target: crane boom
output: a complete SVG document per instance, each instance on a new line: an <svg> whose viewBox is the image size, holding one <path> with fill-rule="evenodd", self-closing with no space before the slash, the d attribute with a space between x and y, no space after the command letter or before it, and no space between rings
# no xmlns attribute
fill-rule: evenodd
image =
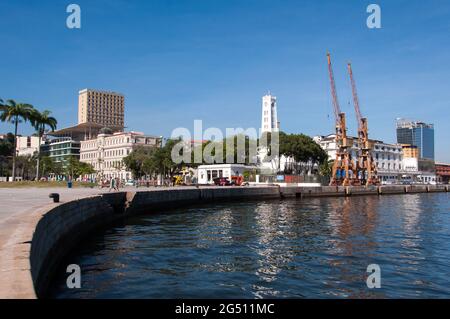
<svg viewBox="0 0 450 319"><path fill-rule="evenodd" d="M372 154L373 144L369 141L368 132L368 122L367 118L362 117L356 86L352 70L351 63L348 63L348 71L350 79L352 91L355 112L358 124L358 147L359 149L356 168L356 172L357 178L362 185L374 185L378 183L377 171L374 159L373 160Z"/></svg>
<svg viewBox="0 0 450 319"><path fill-rule="evenodd" d="M332 100L335 117L336 122L339 122L339 114L341 114L341 110L339 104L337 94L335 83L334 75L332 67L331 58L330 53L327 53L328 67L329 76L330 80L331 88Z"/></svg>
<svg viewBox="0 0 450 319"><path fill-rule="evenodd" d="M353 163L349 149L353 144L352 140L347 137L346 120L345 113L342 113L339 104L337 94L332 66L330 53L327 53L328 69L332 98L333 109L335 114L335 130L336 156L333 163L331 180L330 181L330 185L335 186L349 186L352 182L352 177L350 173L355 171L355 166Z"/></svg>
<svg viewBox="0 0 450 319"><path fill-rule="evenodd" d="M355 81L353 75L351 64L352 63L348 63L348 70L350 77L354 106L358 124L359 129L361 129L362 123L362 117L360 109L358 96Z"/></svg>

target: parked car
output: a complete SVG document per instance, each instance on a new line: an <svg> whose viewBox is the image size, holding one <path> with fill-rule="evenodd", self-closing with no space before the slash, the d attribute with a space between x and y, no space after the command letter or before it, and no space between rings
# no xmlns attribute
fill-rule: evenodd
<svg viewBox="0 0 450 319"><path fill-rule="evenodd" d="M231 184L231 182L227 179L229 178L223 177L217 177L219 178L214 178L213 180L215 185L220 186L230 186Z"/></svg>

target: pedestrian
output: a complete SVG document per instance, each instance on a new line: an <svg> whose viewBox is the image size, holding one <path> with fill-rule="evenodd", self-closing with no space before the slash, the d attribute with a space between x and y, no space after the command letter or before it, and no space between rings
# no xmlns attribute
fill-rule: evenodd
<svg viewBox="0 0 450 319"><path fill-rule="evenodd" d="M114 182L116 182L114 178L111 178L110 183L109 193L112 189L114 190L116 189L116 185L115 185L116 183Z"/></svg>
<svg viewBox="0 0 450 319"><path fill-rule="evenodd" d="M120 182L119 178L115 178L115 190L119 191Z"/></svg>

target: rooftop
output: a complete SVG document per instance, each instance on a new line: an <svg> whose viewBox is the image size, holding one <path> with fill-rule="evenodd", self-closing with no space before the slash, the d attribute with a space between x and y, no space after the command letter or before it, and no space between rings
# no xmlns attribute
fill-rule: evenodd
<svg viewBox="0 0 450 319"><path fill-rule="evenodd" d="M434 125L432 124L428 124L424 122L420 121L413 121L401 118L398 118L397 121L397 128L419 128L423 127L425 128L429 128L433 129L434 127Z"/></svg>
<svg viewBox="0 0 450 319"><path fill-rule="evenodd" d="M85 88L85 89L79 91L79 94L86 92L93 92L107 94L112 94L121 96L125 96L122 94L117 92L111 91L96 90L96 89Z"/></svg>

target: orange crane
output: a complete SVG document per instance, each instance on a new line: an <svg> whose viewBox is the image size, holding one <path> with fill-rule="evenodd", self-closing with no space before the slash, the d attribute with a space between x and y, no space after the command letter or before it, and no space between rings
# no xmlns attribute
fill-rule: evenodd
<svg viewBox="0 0 450 319"><path fill-rule="evenodd" d="M335 118L335 122L336 135L335 139L336 147L336 157L333 164L330 185L337 186L341 185L346 186L351 184L354 176L350 176L350 171L354 172L355 168L349 150L353 144L352 140L347 137L346 120L345 113L341 112L338 100L332 66L330 53L327 53L328 67L333 107Z"/></svg>
<svg viewBox="0 0 450 319"><path fill-rule="evenodd" d="M356 161L356 175L361 185L374 185L379 184L376 167L375 163L372 156L373 144L369 141L368 134L368 123L367 118L362 117L360 109L355 80L354 80L351 63L348 63L348 73L349 73L352 90L353 99L356 116L358 124L358 146L359 150L358 157Z"/></svg>

